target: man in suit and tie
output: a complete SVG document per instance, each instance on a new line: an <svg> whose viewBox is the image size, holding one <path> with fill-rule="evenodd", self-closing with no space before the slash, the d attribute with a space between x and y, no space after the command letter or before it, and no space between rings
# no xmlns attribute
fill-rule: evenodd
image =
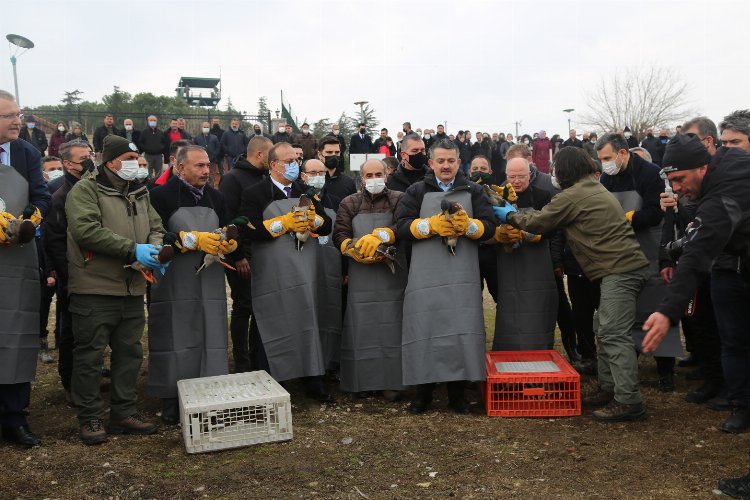
<svg viewBox="0 0 750 500"><path fill-rule="evenodd" d="M36 246L32 243L24 245L11 244L6 238L4 230L13 219L30 208L35 214L31 218L37 226L41 220L41 215L47 212L51 198L42 174L40 152L33 145L19 138L22 115L13 95L0 89L0 229L0 294L9 301L8 308L16 312L0 322L0 424L3 438L25 447L32 447L40 444L41 440L29 428L24 411L30 400L31 382L35 377L39 327L40 287Z"/></svg>
<svg viewBox="0 0 750 500"><path fill-rule="evenodd" d="M366 154L375 152L373 148L373 144L371 136L366 133L366 127L365 123L359 123L358 128L358 132L352 135L350 142L350 154Z"/></svg>

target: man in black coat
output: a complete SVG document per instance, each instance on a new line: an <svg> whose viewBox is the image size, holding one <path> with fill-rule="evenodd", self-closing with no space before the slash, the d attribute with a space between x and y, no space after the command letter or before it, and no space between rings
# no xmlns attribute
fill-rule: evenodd
<svg viewBox="0 0 750 500"><path fill-rule="evenodd" d="M574 147L583 148L583 142L576 137L576 130L572 128L569 132L569 138L563 142L563 147Z"/></svg>
<svg viewBox="0 0 750 500"><path fill-rule="evenodd" d="M327 136L320 141L318 148L318 159L323 162L326 168L326 181L324 186L325 192L335 200L334 205L330 207L337 211L340 201L357 191L354 180L343 172L343 162L339 146L338 138Z"/></svg>
<svg viewBox="0 0 750 500"><path fill-rule="evenodd" d="M19 138L31 143L43 156L48 146L46 135L41 129L36 128L36 119L32 114L24 118L25 124L20 131Z"/></svg>
<svg viewBox="0 0 750 500"><path fill-rule="evenodd" d="M366 154L374 152L373 147L372 139L369 134L366 133L366 125L363 123L358 123L358 132L352 135L350 141L350 154Z"/></svg>
<svg viewBox="0 0 750 500"><path fill-rule="evenodd" d="M413 184L422 180L429 169L427 157L425 153L425 145L421 138L415 134L407 134L402 141L399 153L401 162L395 173L389 176L386 183L387 188L393 191L399 191L404 192Z"/></svg>
<svg viewBox="0 0 750 500"><path fill-rule="evenodd" d="M272 135L272 140L273 144L277 144L281 142L286 142L290 144L294 141L291 134L287 129L288 126L286 124L280 123L278 127L278 131ZM291 127L288 128L291 130Z"/></svg>
<svg viewBox="0 0 750 500"><path fill-rule="evenodd" d="M253 347L250 343L250 323L252 315L251 274L250 268L251 242L246 238L239 238L238 249L228 261L238 272L226 271L227 279L231 289L232 305L230 329L233 347L234 373L256 370L253 364ZM263 180L268 172L268 153L272 146L271 140L262 136L254 136L248 143L246 155L240 157L236 162L234 168L223 177L219 190L223 194L228 216L232 219L240 215L243 192Z"/></svg>
<svg viewBox="0 0 750 500"><path fill-rule="evenodd" d="M98 158L101 154L103 146L103 140L108 135L119 135L118 129L113 126L114 121L113 114L106 113L104 117L102 126L98 127L95 131L93 137L93 142L94 150Z"/></svg>
<svg viewBox="0 0 750 500"><path fill-rule="evenodd" d="M155 115L150 115L147 120L148 126L141 132L137 146L144 156L148 165L149 177L153 179L160 174L164 164L165 137L163 132L157 128L157 119Z"/></svg>
<svg viewBox="0 0 750 500"><path fill-rule="evenodd" d="M647 150L651 156L653 163L659 166L661 165L661 158L663 154L663 147L660 147L661 140L657 137L655 137L651 128L646 130L646 136L641 143L641 147Z"/></svg>

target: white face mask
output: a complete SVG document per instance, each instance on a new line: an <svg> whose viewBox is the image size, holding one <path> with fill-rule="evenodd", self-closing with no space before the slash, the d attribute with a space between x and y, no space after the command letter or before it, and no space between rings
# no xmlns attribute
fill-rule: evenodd
<svg viewBox="0 0 750 500"><path fill-rule="evenodd" d="M372 178L365 180L365 189L371 194L378 194L382 192L385 188L385 178Z"/></svg>
<svg viewBox="0 0 750 500"><path fill-rule="evenodd" d="M285 131L285 127L279 127L278 131L280 132L278 133L284 133Z"/></svg>
<svg viewBox="0 0 750 500"><path fill-rule="evenodd" d="M118 176L124 180L129 181L135 180L139 169L139 165L137 160L121 160L121 169L117 173Z"/></svg>
<svg viewBox="0 0 750 500"><path fill-rule="evenodd" d="M211 129L207 127L203 127L202 130L202 131L204 134L208 134L210 130Z"/></svg>
<svg viewBox="0 0 750 500"><path fill-rule="evenodd" d="M126 131L132 131L133 127L132 125L125 125L124 127Z"/></svg>
<svg viewBox="0 0 750 500"><path fill-rule="evenodd" d="M319 175L315 176L307 176L306 184L311 187L318 190L323 188L325 184L325 175Z"/></svg>
<svg viewBox="0 0 750 500"><path fill-rule="evenodd" d="M628 139L632 136L632 133L630 132L625 132L624 135L625 138Z"/></svg>
<svg viewBox="0 0 750 500"><path fill-rule="evenodd" d="M63 132L65 131L65 127L61 125L57 127L58 131Z"/></svg>
<svg viewBox="0 0 750 500"><path fill-rule="evenodd" d="M339 130L333 130L333 134L336 136L339 135Z"/></svg>
<svg viewBox="0 0 750 500"><path fill-rule="evenodd" d="M52 170L47 173L48 181L49 182L53 181L54 180L63 176L64 174L62 170Z"/></svg>
<svg viewBox="0 0 750 500"><path fill-rule="evenodd" d="M149 176L148 169L146 168L139 167L137 172L136 175L136 180L141 181L145 179Z"/></svg>
<svg viewBox="0 0 750 500"><path fill-rule="evenodd" d="M309 133L309 129L303 128L302 130L303 134L307 134Z"/></svg>
<svg viewBox="0 0 750 500"><path fill-rule="evenodd" d="M602 171L606 174L612 176L616 175L621 171L617 165L617 158L612 160L607 162L602 162Z"/></svg>
<svg viewBox="0 0 750 500"><path fill-rule="evenodd" d="M551 182L554 188L558 189L562 189L554 174L552 175L551 176Z"/></svg>

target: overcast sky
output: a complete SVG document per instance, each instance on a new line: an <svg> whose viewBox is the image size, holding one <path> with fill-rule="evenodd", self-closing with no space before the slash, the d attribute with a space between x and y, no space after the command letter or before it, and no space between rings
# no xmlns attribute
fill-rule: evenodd
<svg viewBox="0 0 750 500"><path fill-rule="evenodd" d="M336 118L342 112L355 113L354 101L369 100L382 124L395 133L405 119L421 129L447 121L449 134L459 129L513 132L515 120L522 121L522 133L545 129L551 134L567 132L566 108L575 108L572 119L586 108L586 94L600 79L624 67L655 64L668 67L690 84L691 107L717 121L732 110L749 107L750 67L747 62L747 34L750 27L750 1L699 0L591 1L429 1L289 0L241 1L215 0L191 1L132 0L128 1L38 0L8 4L0 17L1 34L16 33L30 38L37 45L18 60L20 99L24 106L58 103L66 90L81 89L84 99L99 100L117 84L123 91L173 95L180 76L222 76L223 107L230 96L236 109L255 112L258 96L268 96L270 109L279 108L279 89L283 91L300 119ZM13 92L10 45L5 43L0 88Z"/></svg>

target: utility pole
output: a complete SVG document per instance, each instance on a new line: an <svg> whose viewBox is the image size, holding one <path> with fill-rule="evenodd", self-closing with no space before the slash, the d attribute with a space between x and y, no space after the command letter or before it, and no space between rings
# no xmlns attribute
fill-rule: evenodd
<svg viewBox="0 0 750 500"><path fill-rule="evenodd" d="M523 123L520 121L516 121L514 122L515 126L515 133L516 141L518 141L519 127Z"/></svg>
<svg viewBox="0 0 750 500"><path fill-rule="evenodd" d="M568 127L568 128L569 133L571 129L571 113L576 110L572 109L574 108L563 109L564 114L565 113L567 113Z"/></svg>

